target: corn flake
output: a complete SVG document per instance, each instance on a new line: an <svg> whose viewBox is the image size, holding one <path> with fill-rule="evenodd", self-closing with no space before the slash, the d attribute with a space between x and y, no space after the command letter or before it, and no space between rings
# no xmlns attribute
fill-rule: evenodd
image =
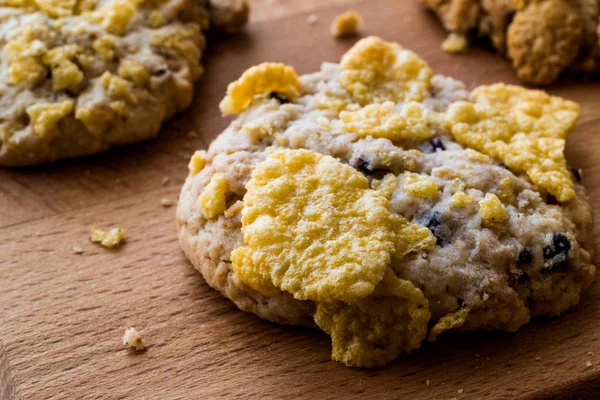
<svg viewBox="0 0 600 400"><path fill-rule="evenodd" d="M391 270L387 269L383 279L370 296L349 304L339 301L318 303L314 317L317 325L332 337L332 358L348 366L361 367L371 367L384 365L396 358L403 352L418 348L425 337L430 314L427 301L421 291L414 287L410 281L398 279Z"/></svg>
<svg viewBox="0 0 600 400"><path fill-rule="evenodd" d="M229 186L226 177L221 173L215 173L212 177L208 185L204 189L198 200L198 207L206 218L212 218L225 212L226 208L226 194Z"/></svg>
<svg viewBox="0 0 600 400"><path fill-rule="evenodd" d="M285 94L288 98L292 98L296 97L300 88L301 84L294 68L281 63L264 63L253 67L245 71L238 80L229 84L226 97L221 101L220 106L223 115L238 114L245 110L253 102L255 95L265 94L272 92L277 92Z"/></svg>
<svg viewBox="0 0 600 400"><path fill-rule="evenodd" d="M247 187L242 214L242 220L245 246L235 250L232 258L234 270L245 283L266 294L270 289L259 284L270 280L274 286L291 293L298 299L351 301L369 295L382 278L384 272L390 262L390 255L395 249L396 236L394 230L396 219L389 211L389 202L382 193L371 190L366 178L356 170L330 157L305 150L285 150L272 154L256 168Z"/></svg>
<svg viewBox="0 0 600 400"><path fill-rule="evenodd" d="M425 115L426 111L421 104L414 102L410 102L404 105L400 112L396 112L394 103L390 101L384 103L368 105L357 111L344 111L340 113L341 129L347 132L355 133L360 137L371 136L375 138L386 138L391 141L408 140L415 140L420 141L429 139L433 133L429 127Z"/></svg>
<svg viewBox="0 0 600 400"><path fill-rule="evenodd" d="M552 96L540 91L504 84L496 84L475 89L471 95L471 102L460 101L451 105L446 114L445 123L458 142L496 158L508 166L513 172L526 172L533 182L540 188L546 190L562 203L575 197L572 179L567 167L564 155L565 137L574 125L579 112L579 107L576 103Z"/></svg>
<svg viewBox="0 0 600 400"><path fill-rule="evenodd" d="M399 44L386 42L377 37L368 37L357 42L342 58L340 66L339 84L363 105L388 101L398 102L413 101L422 101L429 88L433 73L425 61L412 51L402 48Z"/></svg>

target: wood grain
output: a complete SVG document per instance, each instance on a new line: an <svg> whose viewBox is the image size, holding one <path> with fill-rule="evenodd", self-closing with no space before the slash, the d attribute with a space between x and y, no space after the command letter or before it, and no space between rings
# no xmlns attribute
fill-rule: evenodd
<svg viewBox="0 0 600 400"><path fill-rule="evenodd" d="M559 318L534 321L515 334L495 332L445 336L402 358L387 368L372 370L350 369L331 361L328 336L306 329L277 326L240 311L205 284L178 249L173 209L160 206L162 196L175 200L186 173L187 159L194 149L205 147L229 122L220 118L217 106L228 83L249 66L267 60L282 61L294 66L302 73L316 70L322 61L335 61L354 41L336 41L327 34L329 20L350 5L280 0L280 12L268 0L256 0L255 21L244 33L212 44L206 57L206 75L198 85L199 96L189 111L170 122L158 138L105 154L32 168L0 171L0 399L93 399L334 398L481 399L596 398L600 385L600 283L595 284L578 307ZM435 70L465 80L470 87L496 81L517 82L510 65L498 55L475 49L463 56L446 55L438 48L445 35L435 20L412 1L383 0L347 1L365 17L364 34L374 34L399 42L421 54ZM582 103L582 115L576 130L569 138L567 156L572 165L584 168L584 179L597 217L600 206L600 114L600 83L564 79L549 90ZM119 225L128 231L126 244L118 251L108 251L86 241L90 226L105 227ZM121 346L120 337L128 326L135 326L151 346L143 353L133 353ZM307 25L306 16L314 12L319 15L319 24ZM84 247L84 255L73 254L72 246ZM188 130L198 131L199 137L187 137Z"/></svg>

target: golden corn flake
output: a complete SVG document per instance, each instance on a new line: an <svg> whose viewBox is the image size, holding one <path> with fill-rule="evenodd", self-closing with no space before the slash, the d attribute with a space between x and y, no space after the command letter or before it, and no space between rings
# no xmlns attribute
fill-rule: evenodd
<svg viewBox="0 0 600 400"><path fill-rule="evenodd" d="M196 151L191 158L188 166L189 172L189 176L194 176L204 169L206 165L207 161L206 156L206 151L203 150Z"/></svg>
<svg viewBox="0 0 600 400"><path fill-rule="evenodd" d="M425 61L412 51L402 48L399 44L386 42L377 37L368 37L357 42L342 58L340 65L339 84L363 105L388 101L396 102L415 101L422 101L429 88L433 73Z"/></svg>
<svg viewBox="0 0 600 400"><path fill-rule="evenodd" d="M473 197L464 193L465 192L456 192L450 199L450 205L451 207L460 208L464 208L466 207L474 201Z"/></svg>
<svg viewBox="0 0 600 400"><path fill-rule="evenodd" d="M403 185L405 192L411 196L416 197L427 199L437 195L438 191L437 185L434 179L426 175L419 174L410 172L405 172L403 178Z"/></svg>
<svg viewBox="0 0 600 400"><path fill-rule="evenodd" d="M521 87L502 84L482 86L471 93L472 102L459 101L451 105L446 113L445 124L460 143L489 155L503 162L514 172L526 172L533 182L540 188L546 190L562 203L575 197L572 179L567 167L564 155L565 137L574 125L579 112L579 107L576 103L548 95L542 91L530 90Z"/></svg>
<svg viewBox="0 0 600 400"><path fill-rule="evenodd" d="M462 327L469 315L470 311L468 308L464 308L452 313L450 313L439 319L439 321L433 327L430 331L428 335L428 340L433 341L444 331Z"/></svg>
<svg viewBox="0 0 600 400"><path fill-rule="evenodd" d="M349 304L340 301L332 302L318 302L314 318L316 324L332 337L332 358L348 366L361 367L382 366L397 358L400 354L419 347L427 332L427 324L430 318L427 301L421 291L414 287L410 281L399 280L390 269L387 269L383 279L377 286L371 295Z"/></svg>
<svg viewBox="0 0 600 400"><path fill-rule="evenodd" d="M90 240L94 243L99 243L103 246L107 248L113 248L121 244L125 236L125 231L120 228L116 227L106 231L99 229L92 228L90 232Z"/></svg>
<svg viewBox="0 0 600 400"><path fill-rule="evenodd" d="M436 243L436 238L429 229L424 226L410 222L404 218L398 215L394 215L394 232L396 232L396 247L394 255L395 260L401 259L405 256L411 253L422 251L432 248Z"/></svg>
<svg viewBox="0 0 600 400"><path fill-rule="evenodd" d="M132 60L125 59L121 61L118 70L118 74L123 78L130 80L134 82L135 86L139 87L143 87L147 86L150 80L150 74L144 65Z"/></svg>
<svg viewBox="0 0 600 400"><path fill-rule="evenodd" d="M136 8L133 1L129 0L113 0L109 6L96 12L102 15L103 18L102 23L103 28L109 33L121 36L125 34L131 18L135 12Z"/></svg>
<svg viewBox="0 0 600 400"><path fill-rule="evenodd" d="M270 288L259 286L261 281L270 281L274 286L291 293L298 299L351 301L369 295L381 279L390 261L390 254L394 252L396 237L394 230L396 219L389 211L389 202L382 193L370 189L367 179L357 171L331 157L305 150L285 150L272 154L256 167L247 186L242 219L245 246L235 250L232 258L234 270L243 282L266 294Z"/></svg>
<svg viewBox="0 0 600 400"><path fill-rule="evenodd" d="M34 0L35 5L43 12L47 15L53 18L65 17L73 14L77 1L75 0Z"/></svg>
<svg viewBox="0 0 600 400"><path fill-rule="evenodd" d="M212 218L224 213L227 208L226 205L226 194L229 186L226 177L221 173L215 173L212 177L208 185L204 189L198 200L198 206L205 218Z"/></svg>
<svg viewBox="0 0 600 400"><path fill-rule="evenodd" d="M226 97L221 101L220 106L223 115L238 114L245 110L252 102L255 96L272 92L277 92L285 95L289 98L297 97L301 84L294 68L281 63L264 63L257 66L254 66L245 71L238 80L229 84Z"/></svg>
<svg viewBox="0 0 600 400"><path fill-rule="evenodd" d="M426 117L426 112L421 104L414 102L410 102L404 105L399 113L395 111L395 103L389 101L384 103L368 105L357 111L344 111L340 113L341 129L347 132L355 133L360 137L371 136L375 138L386 138L391 141L408 140L413 140L420 141L429 139L433 133L429 127Z"/></svg>
<svg viewBox="0 0 600 400"><path fill-rule="evenodd" d="M495 194L488 193L485 198L479 201L480 210L479 211L483 219L501 222L509 219L509 214L500 200Z"/></svg>
<svg viewBox="0 0 600 400"><path fill-rule="evenodd" d="M26 111L32 122L34 132L42 137L53 134L57 132L57 126L60 120L70 114L73 109L73 100L65 100L57 103L39 103L28 107Z"/></svg>

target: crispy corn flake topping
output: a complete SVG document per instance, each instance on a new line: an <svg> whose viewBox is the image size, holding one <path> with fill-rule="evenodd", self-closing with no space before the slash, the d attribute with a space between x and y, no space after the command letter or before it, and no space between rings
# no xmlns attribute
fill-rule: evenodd
<svg viewBox="0 0 600 400"><path fill-rule="evenodd" d="M56 103L41 103L30 106L25 110L32 121L34 132L42 137L55 134L57 131L57 126L60 120L70 114L73 109L73 100L66 100Z"/></svg>
<svg viewBox="0 0 600 400"><path fill-rule="evenodd" d="M284 150L272 154L256 168L247 187L242 218L245 245L232 253L233 268L241 280L257 290L267 294L275 287L291 293L298 299L309 299L317 301L351 301L369 295L380 281L400 238L395 232L410 235L413 225L389 211L389 202L384 194L370 189L367 179L356 170L328 156L305 150Z"/></svg>
<svg viewBox="0 0 600 400"><path fill-rule="evenodd" d="M494 194L488 193L485 198L479 201L479 206L480 208L479 213L481 214L482 218L487 220L501 222L509 219L509 215L507 211L499 198Z"/></svg>
<svg viewBox="0 0 600 400"><path fill-rule="evenodd" d="M414 102L410 102L404 105L400 112L396 112L395 104L390 101L384 103L368 105L356 111L344 111L340 113L341 129L347 132L356 133L360 137L371 136L375 138L386 138L392 141L408 140L411 141L421 141L429 139L434 132L429 128L425 110L421 104Z"/></svg>
<svg viewBox="0 0 600 400"><path fill-rule="evenodd" d="M573 102L549 95L541 91L525 89L521 87L502 84L488 86L482 86L474 90L471 95L471 102L460 101L450 106L445 117L445 123L458 142L496 158L500 160L515 172L525 172L538 187L549 192L560 202L571 200L575 195L572 179L567 167L564 155L565 137L574 125L579 112L579 106Z"/></svg>
<svg viewBox="0 0 600 400"><path fill-rule="evenodd" d="M468 308L464 308L452 313L448 314L443 317L433 326L428 335L428 340L433 341L444 331L462 327L469 315L470 311Z"/></svg>
<svg viewBox="0 0 600 400"><path fill-rule="evenodd" d="M434 179L426 175L419 174L410 172L405 172L403 178L403 187L407 194L414 197L424 198L425 199L433 197L438 194L438 188L436 183Z"/></svg>
<svg viewBox="0 0 600 400"><path fill-rule="evenodd" d="M207 163L207 158L206 151L202 150L198 150L200 151L195 151L189 162L188 166L189 172L189 176L194 176L204 169Z"/></svg>
<svg viewBox="0 0 600 400"><path fill-rule="evenodd" d="M301 85L295 70L291 67L281 63L264 63L253 67L245 71L238 80L228 85L226 97L221 101L220 106L223 115L238 114L245 110L252 102L257 95L264 95L274 91L285 95L289 98L293 98L297 96Z"/></svg>
<svg viewBox="0 0 600 400"><path fill-rule="evenodd" d="M433 73L425 61L412 51L402 48L399 44L386 42L377 37L368 37L357 42L342 58L340 66L339 84L364 106L371 103L381 103L387 101L399 102L408 101L422 101L429 88Z"/></svg>
<svg viewBox="0 0 600 400"><path fill-rule="evenodd" d="M212 218L224 213L227 209L226 202L226 194L229 186L225 175L221 173L215 173L208 184L204 189L198 199L198 206L205 218Z"/></svg>
<svg viewBox="0 0 600 400"><path fill-rule="evenodd" d="M425 337L430 314L427 301L421 291L413 286L410 281L398 279L391 270L387 269L382 280L370 296L349 304L340 301L316 303L315 323L332 337L332 358L349 366L362 367L382 366L390 362L403 352L418 348Z"/></svg>

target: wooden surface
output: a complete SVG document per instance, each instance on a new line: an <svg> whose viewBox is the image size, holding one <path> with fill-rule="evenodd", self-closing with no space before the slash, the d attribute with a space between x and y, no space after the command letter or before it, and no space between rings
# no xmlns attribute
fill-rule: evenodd
<svg viewBox="0 0 600 400"><path fill-rule="evenodd" d="M243 34L211 44L206 60L206 74L198 86L199 96L188 112L169 123L160 138L96 156L27 169L0 170L0 399L93 399L334 398L472 399L597 398L600 382L600 284L595 284L579 307L559 318L534 321L515 334L493 333L446 335L381 370L349 369L330 360L330 344L326 334L298 328L277 326L237 310L231 303L209 288L178 249L173 208L161 208L160 198L176 199L185 175L187 160L194 149L204 148L229 122L220 117L217 106L228 84L249 66L266 60L287 62L303 73L316 70L322 61L335 61L355 40L336 41L326 33L333 15L352 6L365 17L364 34L375 34L401 43L422 55L436 71L462 79L470 86L498 81L517 82L508 62L491 53L476 49L463 56L449 56L438 48L445 35L434 19L411 0L335 1L255 0L253 22ZM597 214L600 209L600 82L562 81L549 90L582 103L582 114L577 129L569 138L567 156L572 165L584 168L584 181ZM117 225L127 230L127 244L113 252L93 245L87 241L89 227L108 227ZM151 345L147 351L135 355L119 343L125 328L135 326ZM320 18L312 27L305 20L314 11ZM191 128L201 133L196 139L186 136ZM72 246L82 246L84 255L73 254Z"/></svg>

